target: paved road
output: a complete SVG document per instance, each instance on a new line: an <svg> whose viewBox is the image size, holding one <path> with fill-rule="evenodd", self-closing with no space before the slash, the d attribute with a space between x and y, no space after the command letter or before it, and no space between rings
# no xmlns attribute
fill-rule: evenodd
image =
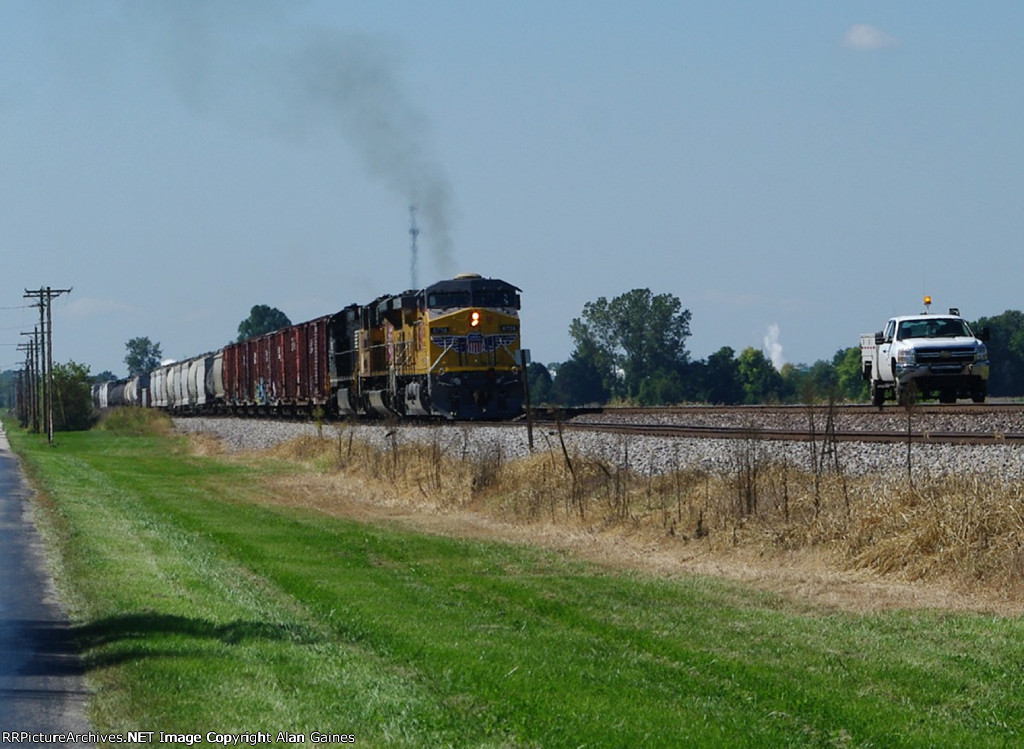
<svg viewBox="0 0 1024 749"><path fill-rule="evenodd" d="M10 451L6 436L0 427L0 732L61 733L85 733L90 730L83 712L86 693L83 685L82 670L70 637L70 626L45 566L41 541L33 522L28 488L17 460Z"/></svg>

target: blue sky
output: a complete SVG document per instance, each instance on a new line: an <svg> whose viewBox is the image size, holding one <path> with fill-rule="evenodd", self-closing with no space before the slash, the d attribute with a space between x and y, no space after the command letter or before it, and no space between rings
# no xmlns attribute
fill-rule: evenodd
<svg viewBox="0 0 1024 749"><path fill-rule="evenodd" d="M297 322L410 287L409 204L419 205L419 285L465 271L503 278L523 288L523 342L540 362L564 361L573 351L568 326L586 302L640 288L676 295L692 313L690 355L703 359L723 346L761 348L782 364L828 359L894 314L919 311L924 293L974 319L1021 307L1024 224L1024 4L1006 2L936 6L926 2L257 2L0 0L0 369L15 368L24 358L16 347L39 318L22 297L25 289L74 287L54 303L54 357L124 374L124 342L139 335L160 343L166 357L182 358L223 346L255 303L276 306Z"/></svg>

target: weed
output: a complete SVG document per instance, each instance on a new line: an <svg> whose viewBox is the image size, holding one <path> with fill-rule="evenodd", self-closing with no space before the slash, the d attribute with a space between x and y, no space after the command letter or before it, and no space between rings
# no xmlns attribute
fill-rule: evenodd
<svg viewBox="0 0 1024 749"><path fill-rule="evenodd" d="M143 436L170 435L173 431L173 425L169 415L157 409L134 407L122 407L105 411L98 422L96 428L122 435Z"/></svg>
<svg viewBox="0 0 1024 749"><path fill-rule="evenodd" d="M499 518L593 528L620 526L721 548L721 544L793 551L826 550L851 568L916 579L942 580L963 588L1019 586L1017 572L1024 563L1024 502L1021 485L985 478L917 475L914 483L885 481L873 476L853 477L844 472L832 422L828 419L809 471L788 460L772 459L755 429L735 444L730 468L720 472L678 466L663 475L634 467L628 441L623 441L619 457L614 463L572 452L556 432L555 442L523 459L511 460L496 446L480 454L469 451L467 434L456 451L446 450L436 431L428 442L400 441L394 428L382 449L340 435L336 444L311 438L296 442L290 451L296 459L313 460L319 448L336 471L368 481L386 481L390 491L439 507L470 506Z"/></svg>

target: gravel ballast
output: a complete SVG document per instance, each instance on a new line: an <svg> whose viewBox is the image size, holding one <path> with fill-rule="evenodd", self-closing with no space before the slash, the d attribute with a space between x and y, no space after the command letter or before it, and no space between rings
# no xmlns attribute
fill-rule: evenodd
<svg viewBox="0 0 1024 749"><path fill-rule="evenodd" d="M625 466L643 475L688 469L724 472L735 470L741 450L750 451L750 439L722 439L663 438L579 431L566 428L562 434L570 455L584 455L612 465ZM387 449L392 445L417 442L440 445L450 456L484 460L511 460L529 455L527 426L473 426L445 423L427 425L409 424L390 425L345 423L325 425L321 431L324 439L353 439ZM1010 444L970 445L926 444L915 443L910 450L915 473L937 476L958 475L988 476L1003 481L1016 481L1024 477L1024 448ZM218 437L227 451L260 450L302 436L316 436L315 424L253 419L191 417L173 419L179 433L206 433ZM906 475L907 447L905 442L879 443L844 441L835 444L842 471L850 475L890 474L894 479ZM786 461L798 468L811 469L811 444L764 439L753 444L760 459ZM534 427L534 451L561 450L558 433L549 424Z"/></svg>

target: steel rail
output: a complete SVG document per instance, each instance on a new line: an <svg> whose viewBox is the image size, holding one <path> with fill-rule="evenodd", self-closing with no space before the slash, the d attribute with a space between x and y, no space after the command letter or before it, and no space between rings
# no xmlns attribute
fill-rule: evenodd
<svg viewBox="0 0 1024 749"><path fill-rule="evenodd" d="M788 414L812 411L819 414L831 410L838 415L889 416L906 414L908 408L889 403L881 409L869 404L837 403L830 407L827 403L810 404L738 405L715 405L701 404L660 407L606 407L550 409L552 414L559 413L569 417L585 413L611 415L673 415L723 413L763 414L780 413ZM949 415L981 415L1000 413L1024 412L1024 402L1014 401L989 401L983 404L963 403L951 404L919 403L910 407L912 414ZM539 413L549 409L537 409Z"/></svg>
<svg viewBox="0 0 1024 749"><path fill-rule="evenodd" d="M875 443L911 442L916 443L980 445L1003 444L1024 444L1024 433L985 433L924 430L920 431L897 431L855 430L817 431L812 434L809 430L765 429L754 427L730 427L675 424L641 424L618 422L579 422L569 421L563 423L563 428L575 431L591 431L663 438L730 439L744 439L784 441L855 441Z"/></svg>

